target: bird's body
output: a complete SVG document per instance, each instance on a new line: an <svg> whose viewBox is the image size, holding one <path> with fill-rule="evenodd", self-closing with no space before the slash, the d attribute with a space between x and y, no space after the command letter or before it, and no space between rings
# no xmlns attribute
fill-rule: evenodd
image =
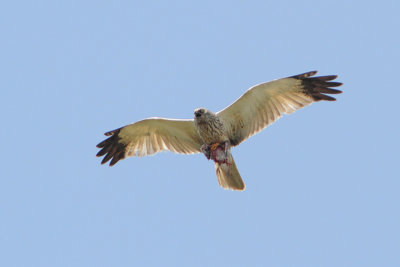
<svg viewBox="0 0 400 267"><path fill-rule="evenodd" d="M203 140L204 144L210 145L216 143L222 143L229 140L229 138L223 122L218 116L218 115L204 108L199 108L194 111L195 116L194 117L194 121L195 127L201 139Z"/></svg>
<svg viewBox="0 0 400 267"><path fill-rule="evenodd" d="M204 108L200 108L195 110L194 122L196 130L203 141L203 144L201 150L207 158L214 161L215 169L217 174L218 182L222 187L240 190L244 190L245 186L243 181L237 168L230 150L231 146L228 133L224 123L218 115Z"/></svg>
<svg viewBox="0 0 400 267"><path fill-rule="evenodd" d="M326 94L337 94L342 92L328 87L340 87L341 83L329 81L336 79L335 75L308 78L315 75L316 71L306 73L260 84L253 87L232 104L219 112L214 113L204 108L194 110L194 120L181 120L158 118L146 119L106 133L105 135L110 137L97 145L101 149L97 156L105 155L102 164L111 159L110 167L127 156L142 156L151 155L164 150L169 150L176 153L192 154L201 152L209 159L213 160L219 184L225 189L244 190L245 186L231 154L231 147L235 146L261 130L278 119L284 114L288 114L313 102L323 100L332 101L336 99Z"/></svg>

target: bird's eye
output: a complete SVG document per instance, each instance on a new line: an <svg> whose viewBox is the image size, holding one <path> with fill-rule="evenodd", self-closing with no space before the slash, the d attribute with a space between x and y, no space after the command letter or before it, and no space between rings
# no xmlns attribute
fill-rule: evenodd
<svg viewBox="0 0 400 267"><path fill-rule="evenodd" d="M196 112L195 115L196 117L200 117L201 115L201 113L200 112Z"/></svg>

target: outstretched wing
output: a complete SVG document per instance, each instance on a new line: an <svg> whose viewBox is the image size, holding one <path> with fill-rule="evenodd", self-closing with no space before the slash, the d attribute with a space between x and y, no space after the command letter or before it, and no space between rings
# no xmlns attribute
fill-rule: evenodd
<svg viewBox="0 0 400 267"><path fill-rule="evenodd" d="M333 101L337 99L325 94L338 94L343 91L329 88L330 87L336 87L342 85L342 83L329 81L336 79L336 75L314 77L309 78L317 73L317 71L313 71L297 75L260 84L251 88L243 95L231 105L216 114L224 121L230 136L230 141L232 145L237 145L248 138L261 130L278 119L284 114L288 114L312 103L321 100Z"/></svg>
<svg viewBox="0 0 400 267"><path fill-rule="evenodd" d="M190 154L200 152L202 141L195 128L193 120L179 120L160 118L149 118L106 133L104 134L110 137L97 145L101 149L97 154L98 158L105 155L101 163L103 164L111 159L110 167L120 160L130 156L144 156L154 154L164 150L169 150L176 153Z"/></svg>

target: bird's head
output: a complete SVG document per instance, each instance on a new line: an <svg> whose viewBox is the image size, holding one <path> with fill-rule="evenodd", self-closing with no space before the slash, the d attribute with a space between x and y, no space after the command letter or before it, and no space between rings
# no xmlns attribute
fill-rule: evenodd
<svg viewBox="0 0 400 267"><path fill-rule="evenodd" d="M206 111L206 109L204 108L198 108L194 110L194 114L195 118L198 118L202 116Z"/></svg>
<svg viewBox="0 0 400 267"><path fill-rule="evenodd" d="M214 115L215 114L205 108L198 108L194 110L194 119L199 122L201 122L207 120L209 117Z"/></svg>

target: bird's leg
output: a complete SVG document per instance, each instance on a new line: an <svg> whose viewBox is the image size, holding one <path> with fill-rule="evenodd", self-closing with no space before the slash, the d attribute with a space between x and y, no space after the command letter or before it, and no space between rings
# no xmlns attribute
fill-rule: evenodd
<svg viewBox="0 0 400 267"><path fill-rule="evenodd" d="M228 152L230 149L230 142L229 141L225 141L224 144L224 149L226 159L228 156Z"/></svg>
<svg viewBox="0 0 400 267"><path fill-rule="evenodd" d="M208 144L203 144L200 149L201 152L205 155L208 160L210 160L211 157L210 152L210 146L206 145Z"/></svg>

